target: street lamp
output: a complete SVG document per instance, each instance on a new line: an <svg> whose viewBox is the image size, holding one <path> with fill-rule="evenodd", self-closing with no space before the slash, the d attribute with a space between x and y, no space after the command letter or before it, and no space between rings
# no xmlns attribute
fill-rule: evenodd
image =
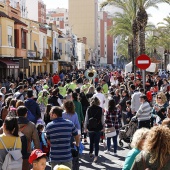
<svg viewBox="0 0 170 170"><path fill-rule="evenodd" d="M167 50L165 50L164 55L164 70L166 70L167 64L167 59L168 55Z"/></svg>

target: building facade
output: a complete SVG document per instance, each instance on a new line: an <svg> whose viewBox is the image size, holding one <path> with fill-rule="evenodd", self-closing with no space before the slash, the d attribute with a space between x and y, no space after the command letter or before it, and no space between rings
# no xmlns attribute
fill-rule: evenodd
<svg viewBox="0 0 170 170"><path fill-rule="evenodd" d="M46 5L42 0L38 0L38 22L42 23L46 23Z"/></svg>
<svg viewBox="0 0 170 170"><path fill-rule="evenodd" d="M81 0L69 0L69 24L73 33L77 35L79 37L86 37L87 39L87 44L88 44L92 54L90 55L97 57L95 54L96 54L98 42L97 44L97 28L98 8L98 1L96 0L85 0L87 1Z"/></svg>
<svg viewBox="0 0 170 170"><path fill-rule="evenodd" d="M38 21L38 0L26 0L26 5L28 14L27 12L27 18L34 21Z"/></svg>

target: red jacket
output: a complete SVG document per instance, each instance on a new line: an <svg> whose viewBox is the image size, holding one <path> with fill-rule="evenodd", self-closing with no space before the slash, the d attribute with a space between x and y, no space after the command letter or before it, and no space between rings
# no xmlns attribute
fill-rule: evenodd
<svg viewBox="0 0 170 170"><path fill-rule="evenodd" d="M53 83L54 84L58 84L59 80L60 82L60 77L58 75L54 75L52 79Z"/></svg>

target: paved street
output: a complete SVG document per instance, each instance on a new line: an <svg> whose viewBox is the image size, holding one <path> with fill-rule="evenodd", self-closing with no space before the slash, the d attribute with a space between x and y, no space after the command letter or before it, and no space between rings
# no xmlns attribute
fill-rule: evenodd
<svg viewBox="0 0 170 170"><path fill-rule="evenodd" d="M98 163L93 163L93 159L90 159L89 154L89 145L85 145L85 149L82 155L81 154L80 163L80 170L121 170L123 165L123 163L128 152L129 151L128 146L125 142L124 145L126 147L122 148L118 147L118 151L117 156L115 156L111 153L110 155L104 153L103 151L105 150L103 145L100 145L100 149ZM45 169L50 170L50 168L48 167Z"/></svg>

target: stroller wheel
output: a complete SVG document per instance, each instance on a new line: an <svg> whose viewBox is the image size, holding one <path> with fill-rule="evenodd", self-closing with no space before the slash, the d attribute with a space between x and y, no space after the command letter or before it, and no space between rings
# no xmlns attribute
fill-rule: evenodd
<svg viewBox="0 0 170 170"><path fill-rule="evenodd" d="M123 147L123 143L120 139L119 143L120 147Z"/></svg>

